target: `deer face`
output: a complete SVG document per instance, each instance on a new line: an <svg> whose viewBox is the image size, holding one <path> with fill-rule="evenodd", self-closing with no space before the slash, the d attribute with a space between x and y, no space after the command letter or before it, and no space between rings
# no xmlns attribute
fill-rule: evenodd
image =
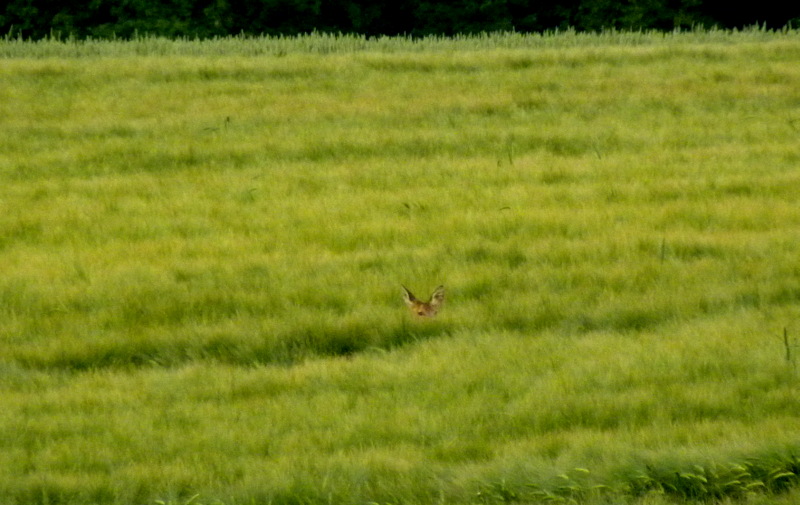
<svg viewBox="0 0 800 505"><path fill-rule="evenodd" d="M436 288L427 302L420 301L404 286L402 286L404 291L404 301L415 316L428 318L435 317L443 303L445 291L444 286L440 286Z"/></svg>

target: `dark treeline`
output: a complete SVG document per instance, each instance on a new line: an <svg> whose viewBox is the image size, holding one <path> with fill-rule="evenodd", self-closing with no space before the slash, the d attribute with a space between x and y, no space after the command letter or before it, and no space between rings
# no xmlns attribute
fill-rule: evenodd
<svg viewBox="0 0 800 505"><path fill-rule="evenodd" d="M91 0L10 0L0 11L0 33L7 36L37 39L48 37L99 38L127 38L145 35L172 37L203 38L232 35L293 35L312 32L357 33L369 36L386 35L446 35L501 31L538 32L571 28L579 31L618 30L668 30L702 27L733 29L756 25L777 29L800 24L800 2L780 0L736 3L723 0L454 0L443 1L421 0Z"/></svg>

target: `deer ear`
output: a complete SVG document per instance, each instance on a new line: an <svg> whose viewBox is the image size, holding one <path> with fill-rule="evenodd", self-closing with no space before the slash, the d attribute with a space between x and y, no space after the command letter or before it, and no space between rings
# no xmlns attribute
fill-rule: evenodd
<svg viewBox="0 0 800 505"><path fill-rule="evenodd" d="M403 294L403 298L405 302L409 307L413 306L415 302L417 302L416 298L406 287L401 285L403 289L404 293Z"/></svg>
<svg viewBox="0 0 800 505"><path fill-rule="evenodd" d="M433 307L437 307L441 306L444 301L445 295L445 289L443 285L441 285L436 288L431 296L431 300L430 303Z"/></svg>

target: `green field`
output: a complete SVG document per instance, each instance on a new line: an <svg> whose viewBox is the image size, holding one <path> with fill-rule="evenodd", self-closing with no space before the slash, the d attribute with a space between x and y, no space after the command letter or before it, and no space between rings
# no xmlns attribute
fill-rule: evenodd
<svg viewBox="0 0 800 505"><path fill-rule="evenodd" d="M491 35L453 39L380 39L319 35L288 39L177 40L0 42L0 503L7 505L485 504L521 502L657 505L688 502L788 504L800 501L800 242L800 33L754 30L734 33ZM401 282L423 297L444 283L448 299L436 320L415 321L403 305Z"/></svg>

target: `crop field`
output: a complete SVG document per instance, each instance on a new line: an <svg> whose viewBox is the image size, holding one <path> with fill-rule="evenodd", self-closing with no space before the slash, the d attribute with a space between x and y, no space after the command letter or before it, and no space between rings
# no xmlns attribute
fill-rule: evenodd
<svg viewBox="0 0 800 505"><path fill-rule="evenodd" d="M800 493L800 32L732 32L491 35L450 39L366 38L317 34L296 38L34 42L0 39L0 501L5 505L460 505L541 502L620 505L798 503ZM417 319L404 307L402 283L423 299L442 283L447 296L437 318Z"/></svg>

